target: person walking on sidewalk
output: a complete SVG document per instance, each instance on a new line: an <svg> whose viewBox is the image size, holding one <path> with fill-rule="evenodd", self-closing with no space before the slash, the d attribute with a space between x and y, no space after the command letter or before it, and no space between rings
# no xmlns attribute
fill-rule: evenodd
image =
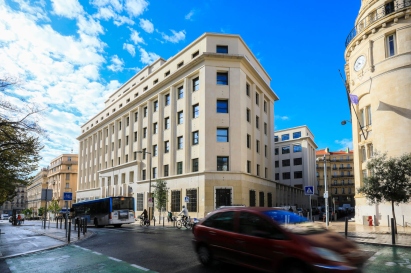
<svg viewBox="0 0 411 273"><path fill-rule="evenodd" d="M22 215L18 214L17 221L17 225L21 225L21 216Z"/></svg>

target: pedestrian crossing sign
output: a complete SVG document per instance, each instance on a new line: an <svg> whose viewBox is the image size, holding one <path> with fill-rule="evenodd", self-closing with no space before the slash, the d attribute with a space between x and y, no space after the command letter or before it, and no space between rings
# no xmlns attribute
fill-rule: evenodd
<svg viewBox="0 0 411 273"><path fill-rule="evenodd" d="M305 195L313 195L314 193L314 186L306 186L304 187Z"/></svg>

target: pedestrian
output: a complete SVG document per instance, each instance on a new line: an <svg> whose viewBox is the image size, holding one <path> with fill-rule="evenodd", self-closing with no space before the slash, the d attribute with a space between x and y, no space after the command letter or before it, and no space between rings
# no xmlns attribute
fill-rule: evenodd
<svg viewBox="0 0 411 273"><path fill-rule="evenodd" d="M22 215L18 214L17 221L17 225L21 225L21 216Z"/></svg>

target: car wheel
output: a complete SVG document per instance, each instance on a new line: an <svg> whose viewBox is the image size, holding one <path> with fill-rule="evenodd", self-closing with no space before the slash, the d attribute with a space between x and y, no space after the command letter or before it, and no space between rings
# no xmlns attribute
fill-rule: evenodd
<svg viewBox="0 0 411 273"><path fill-rule="evenodd" d="M301 266L297 264L298 265L291 265L287 266L285 271L283 272L288 273L307 273L307 271Z"/></svg>
<svg viewBox="0 0 411 273"><path fill-rule="evenodd" d="M208 266L212 264L212 258L213 260L212 254L209 249L209 248L204 245L200 245L197 251L198 258L202 265L203 264L204 266Z"/></svg>
<svg viewBox="0 0 411 273"><path fill-rule="evenodd" d="M98 220L96 219L94 219L94 225L97 229L99 227L98 222Z"/></svg>

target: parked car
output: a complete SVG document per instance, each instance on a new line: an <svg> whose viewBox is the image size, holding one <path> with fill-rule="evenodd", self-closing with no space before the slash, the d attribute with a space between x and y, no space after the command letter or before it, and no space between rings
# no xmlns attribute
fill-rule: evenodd
<svg viewBox="0 0 411 273"><path fill-rule="evenodd" d="M270 208L256 207L235 207L217 210L211 213L194 226L193 231L194 236L193 241L194 248L201 263L206 266L210 265L214 259L247 267L270 272L337 272L356 272L366 260L366 255L359 249L355 243L338 234L323 228L322 226L309 221L305 218L288 211Z"/></svg>

